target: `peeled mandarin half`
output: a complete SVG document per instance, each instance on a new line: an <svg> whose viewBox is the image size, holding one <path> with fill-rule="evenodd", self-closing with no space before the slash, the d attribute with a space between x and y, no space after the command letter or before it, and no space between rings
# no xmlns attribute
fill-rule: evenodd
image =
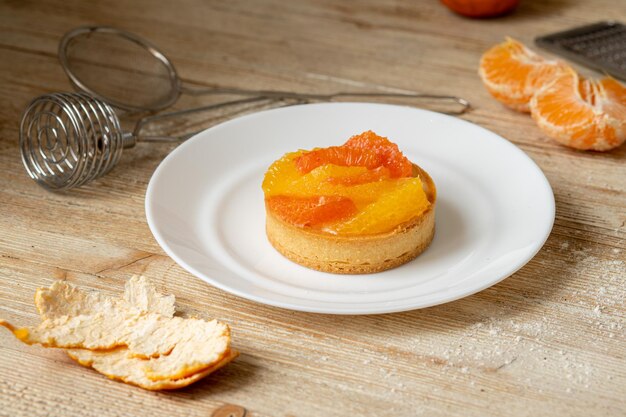
<svg viewBox="0 0 626 417"><path fill-rule="evenodd" d="M564 62L553 60L547 60L524 46L523 44L508 37L505 42L496 45L483 54L479 68L479 75L490 94L499 101L512 109L523 112L529 112L529 103L534 94L557 75L569 67Z"/></svg>
<svg viewBox="0 0 626 417"><path fill-rule="evenodd" d="M575 71L569 70L559 76L550 84L536 94L530 103L531 115L543 132L550 137L562 144L576 149L587 150L606 151L617 147L626 141L626 87L612 78L608 78L598 81L582 79Z"/></svg>

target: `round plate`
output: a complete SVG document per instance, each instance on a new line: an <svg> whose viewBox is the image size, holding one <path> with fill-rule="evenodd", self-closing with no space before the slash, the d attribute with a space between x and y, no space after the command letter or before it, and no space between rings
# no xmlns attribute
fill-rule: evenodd
<svg viewBox="0 0 626 417"><path fill-rule="evenodd" d="M151 179L146 193L146 213L149 226L159 244L179 265L208 283L236 295L262 303L301 311L338 314L366 314L404 311L448 302L480 291L511 275L529 261L543 245L552 228L555 210L552 190L541 170L527 155L505 139L476 125L445 115L407 107L360 103L327 103L295 106L261 112L232 120L204 131L181 145L162 162ZM429 248L416 259L396 269L369 275L335 275L313 271L291 262L275 251L266 239L264 200L261 185L266 168L286 152L342 144L351 136L370 129L398 144L404 155L430 173L438 189L435 238Z"/></svg>

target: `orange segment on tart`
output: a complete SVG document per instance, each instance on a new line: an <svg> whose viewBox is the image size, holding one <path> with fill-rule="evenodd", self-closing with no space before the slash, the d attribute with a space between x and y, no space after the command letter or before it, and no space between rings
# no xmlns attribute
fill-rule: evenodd
<svg viewBox="0 0 626 417"><path fill-rule="evenodd" d="M392 177L397 178L412 175L412 165L408 159L402 155L397 145L371 131L367 131L361 134L353 136L343 146L334 146L326 148L316 149L298 156L295 161L297 169L302 173L307 173L320 166L331 164L334 165L351 167L355 166L364 167L371 170L384 167L388 169Z"/></svg>
<svg viewBox="0 0 626 417"><path fill-rule="evenodd" d="M361 134L351 137L344 146L357 149L370 149L381 155L383 159L383 166L390 170L392 177L407 177L412 176L413 171L411 162L403 155L396 144L391 142L386 138L377 135L371 131L367 131Z"/></svg>
<svg viewBox="0 0 626 417"><path fill-rule="evenodd" d="M326 181L332 184L350 186L359 185L383 180L391 178L391 171L385 167L381 166L372 170L364 169L360 172L353 171L348 175L341 175L338 173L333 176L330 176Z"/></svg>
<svg viewBox="0 0 626 417"><path fill-rule="evenodd" d="M413 176L413 165L402 153L394 143L370 131L351 137L344 145L289 153L272 164L266 173L263 184L267 209L280 219L291 225L336 235L367 235L387 232L421 214L430 206L420 179Z"/></svg>
<svg viewBox="0 0 626 417"><path fill-rule="evenodd" d="M394 225L398 225L406 222L419 215L428 208L430 204L423 190L422 184L419 178L404 178L398 181L397 187L393 190L380 196L376 201L368 205L349 220L333 226L331 229L341 234L365 234L382 233L389 230Z"/></svg>
<svg viewBox="0 0 626 417"><path fill-rule="evenodd" d="M357 212L357 208L351 199L339 196L296 197L288 196L275 196L267 198L267 206L276 216L285 221L301 227L310 226L338 221L352 216Z"/></svg>
<svg viewBox="0 0 626 417"><path fill-rule="evenodd" d="M381 154L369 149L364 149L352 148L344 146L332 146L332 147L317 149L307 152L295 159L296 168L302 173L305 174L320 166L331 164L341 166L359 166L373 169L383 165L383 158Z"/></svg>

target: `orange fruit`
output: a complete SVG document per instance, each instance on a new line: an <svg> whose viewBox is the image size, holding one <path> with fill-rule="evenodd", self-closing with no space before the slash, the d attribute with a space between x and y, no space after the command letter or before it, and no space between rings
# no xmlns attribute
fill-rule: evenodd
<svg viewBox="0 0 626 417"><path fill-rule="evenodd" d="M383 165L383 160L382 155L370 149L361 149L338 146L332 146L326 148L316 149L299 156L295 161L296 166L301 173L305 174L318 167L329 164L344 166L361 166L370 169L376 168Z"/></svg>
<svg viewBox="0 0 626 417"><path fill-rule="evenodd" d="M621 104L622 106L626 104L626 87L618 81L613 78L609 76L600 81L601 88L612 102Z"/></svg>
<svg viewBox="0 0 626 417"><path fill-rule="evenodd" d="M294 160L304 153L306 151L299 151L295 152L291 152L284 155L279 159L272 163L266 172L264 178L262 185L262 188L266 196L284 194L293 188L291 184L302 176L294 164Z"/></svg>
<svg viewBox="0 0 626 417"><path fill-rule="evenodd" d="M295 161L304 151L300 151L287 154L272 164L266 172L262 186L265 196L288 195L302 197L307 197L323 195L337 195L350 198L359 206L372 202L379 194L389 191L395 187L395 181L391 180L390 176L385 176L386 168L382 167L370 171L365 167L347 167L328 164L318 167L303 176L296 167Z"/></svg>
<svg viewBox="0 0 626 417"><path fill-rule="evenodd" d="M495 98L512 109L523 112L529 112L529 103L533 95L556 75L562 73L568 66L561 61L547 60L532 51L519 42L508 37L505 42L496 45L483 54L479 68L479 75L490 94Z"/></svg>
<svg viewBox="0 0 626 417"><path fill-rule="evenodd" d="M378 152L383 153L391 151L398 153L400 153L398 146L390 141L385 137L380 136L370 130L368 130L360 134L352 136L343 146L364 149L372 149Z"/></svg>
<svg viewBox="0 0 626 417"><path fill-rule="evenodd" d="M391 174L389 169L383 166L371 170L366 169L362 172L347 176L339 176L329 177L326 181L332 184L350 186L358 185L385 180L391 178Z"/></svg>
<svg viewBox="0 0 626 417"><path fill-rule="evenodd" d="M352 218L344 222L330 226L330 230L343 234L372 234L390 231L394 227L408 221L424 212L430 205L419 178L403 178L398 180L398 185L394 190L381 195L378 199L361 210Z"/></svg>
<svg viewBox="0 0 626 417"><path fill-rule="evenodd" d="M575 71L570 69L557 77L553 82L535 94L530 104L531 115L538 125L548 136L565 145L576 149L604 151L619 147L626 139L626 87L614 79L609 77L599 81L581 79Z"/></svg>
<svg viewBox="0 0 626 417"><path fill-rule="evenodd" d="M510 12L517 7L519 0L441 0L442 3L455 12L464 16L475 18L481 18L496 17Z"/></svg>
<svg viewBox="0 0 626 417"><path fill-rule="evenodd" d="M270 210L278 217L282 220L291 224L302 227L317 227L330 222L335 222L349 217L355 214L357 210L353 202L348 198L337 196L328 196L298 197L281 195L267 198L266 201Z"/></svg>
<svg viewBox="0 0 626 417"><path fill-rule="evenodd" d="M295 161L296 166L301 173L305 174L318 167L329 164L341 166L359 166L374 169L383 166L389 169L392 178L412 176L412 164L400 151L397 146L385 138L377 135L371 131L366 131L349 139L344 145L318 149L303 153Z"/></svg>
<svg viewBox="0 0 626 417"><path fill-rule="evenodd" d="M401 152L396 144L391 142L385 137L380 136L370 130L354 136L349 139L343 146L358 149L370 149L381 155L383 159L383 166L389 168L392 177L407 177L411 176L413 171L411 162Z"/></svg>

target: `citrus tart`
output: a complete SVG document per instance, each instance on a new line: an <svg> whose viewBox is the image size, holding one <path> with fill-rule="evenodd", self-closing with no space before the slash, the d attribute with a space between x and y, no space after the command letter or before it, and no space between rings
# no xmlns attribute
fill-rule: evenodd
<svg viewBox="0 0 626 417"><path fill-rule="evenodd" d="M267 237L274 248L287 258L303 266L321 271L340 274L361 274L378 272L399 266L415 258L427 248L434 237L436 189L431 177L422 169L407 159L395 144L371 131L367 131L352 137L343 145L287 153L271 165L266 172L262 186L265 198Z"/></svg>

